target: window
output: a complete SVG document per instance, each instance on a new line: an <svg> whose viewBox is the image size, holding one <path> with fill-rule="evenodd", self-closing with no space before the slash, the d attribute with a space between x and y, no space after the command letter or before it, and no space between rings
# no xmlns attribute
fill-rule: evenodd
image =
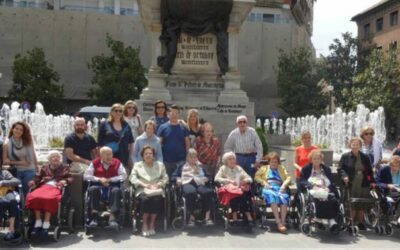
<svg viewBox="0 0 400 250"><path fill-rule="evenodd" d="M256 13L256 22L262 22L262 13Z"/></svg>
<svg viewBox="0 0 400 250"><path fill-rule="evenodd" d="M390 26L393 26L398 24L398 11L397 11L390 13Z"/></svg>
<svg viewBox="0 0 400 250"><path fill-rule="evenodd" d="M370 34L370 24L368 23L369 24L365 24L364 27L364 38L368 38L368 37Z"/></svg>
<svg viewBox="0 0 400 250"><path fill-rule="evenodd" d="M263 22L270 23L274 23L274 19L275 19L273 14L263 14Z"/></svg>
<svg viewBox="0 0 400 250"><path fill-rule="evenodd" d="M382 31L383 29L383 18L378 18L376 21L376 32Z"/></svg>

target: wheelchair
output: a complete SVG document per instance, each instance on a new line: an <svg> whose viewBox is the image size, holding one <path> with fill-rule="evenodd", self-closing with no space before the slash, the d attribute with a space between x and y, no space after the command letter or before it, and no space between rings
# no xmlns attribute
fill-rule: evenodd
<svg viewBox="0 0 400 250"><path fill-rule="evenodd" d="M75 231L75 226L74 222L75 210L71 205L69 189L67 183L62 187L61 192L62 197L58 205L56 214L51 216L49 232L52 232L52 237L54 241L58 242L63 230L71 234ZM32 237L32 231L34 227L35 219L33 212L29 209L24 224L24 236L26 240L30 240Z"/></svg>
<svg viewBox="0 0 400 250"><path fill-rule="evenodd" d="M24 196L19 194L23 193L21 184L19 184L15 190L13 192L17 194L18 210L17 215L14 222L15 232L18 233L18 237L10 241L4 241L5 244L11 246L17 246L21 244L24 240L24 229L23 212L25 204L24 203ZM4 218L0 218L2 223L1 223L3 228L4 228L8 227L9 211L6 211L3 217ZM2 236L1 239L3 238Z"/></svg>
<svg viewBox="0 0 400 250"><path fill-rule="evenodd" d="M140 197L136 197L136 190L133 184L129 186L128 196L129 198L127 204L127 209L129 217L131 228L132 226L132 233L135 234L139 233L142 223L141 201ZM169 191L167 186L163 188L164 192L163 201L163 209L157 217L157 225L162 224L162 230L166 233L168 225L169 203Z"/></svg>
<svg viewBox="0 0 400 250"><path fill-rule="evenodd" d="M120 202L120 206L115 219L118 224L118 226L114 228L116 232L120 232L125 222L126 212L126 203L128 202L129 196L127 195L127 191L124 185L124 181L123 180L111 183L108 187L104 187L98 182L86 181L86 189L84 197L84 230L86 235L92 234L96 229L103 228L109 228L108 223L111 214L109 201L113 186L114 187L118 187L121 192ZM91 221L91 201L89 195L89 189L94 186L100 186L100 207L97 218L99 223L95 226L90 226L89 224Z"/></svg>
<svg viewBox="0 0 400 250"><path fill-rule="evenodd" d="M175 204L174 213L174 217L171 223L172 227L176 230L183 230L187 225L189 218L188 216L189 214L187 210L186 199L183 194L183 189L182 185L179 186L174 183L171 187L172 192L173 204ZM196 204L196 208L193 212L193 216L195 217L195 221L196 225L203 225L205 222L205 216L202 210L201 200L201 196L197 193L195 204ZM207 186L213 190L212 199L211 198L212 203L210 209L210 218L213 222L215 226L216 223L216 196L215 189L211 187L213 186L211 182L208 182Z"/></svg>
<svg viewBox="0 0 400 250"><path fill-rule="evenodd" d="M350 235L354 236L358 236L360 230L357 224L356 226L351 216L351 212L355 204L362 204L364 208L364 220L368 228L374 229L376 233L381 235L385 233L387 234L391 234L392 227L388 228L388 230L386 233L386 229L381 223L382 212L381 207L381 199L379 194L376 189L370 189L371 198L353 198L350 194L350 190L347 185L344 189L344 197L343 202L345 210L345 224Z"/></svg>
<svg viewBox="0 0 400 250"><path fill-rule="evenodd" d="M328 200L339 207L335 218L321 218L320 210L326 201L321 201L320 199L312 197L310 190L303 185L299 185L300 190L297 194L298 197L295 200L296 211L294 211L293 207L291 213L295 213L295 215L289 217L294 218L292 217L299 216L298 218L294 219L295 223L298 223L299 228L301 232L308 236L314 237L319 230L325 231L329 230L333 235L337 235L343 230L345 221L345 211L344 206L341 199L342 195L338 188L335 189L335 192L330 192L328 196ZM329 220L334 219L336 223L334 230L331 230L330 229Z"/></svg>
<svg viewBox="0 0 400 250"><path fill-rule="evenodd" d="M220 200L216 198L216 206L217 220L221 219L223 222L225 230L241 228L250 233L252 232L254 226L256 226L256 217L257 219L256 212L257 214L255 203L254 189L252 186L249 191L243 193L242 195L251 196L247 198L248 204L246 205L250 206L250 212L252 219L253 223L250 224L246 216L242 211L238 211L238 218L237 223L234 223L232 216L232 209L229 204L225 205L221 204ZM223 186L215 181L215 188L217 194L218 192L218 188Z"/></svg>
<svg viewBox="0 0 400 250"><path fill-rule="evenodd" d="M262 195L263 187L261 184L257 183L256 190L256 194L254 198L254 201L256 213L256 217L259 218L260 222L259 227L267 231L271 231L271 227L268 224L268 220L270 217L268 211L270 207L270 206L266 204L264 196ZM285 223L286 225L290 225L294 224L292 215L295 215L294 211L291 210L296 208L293 205L294 199L289 187L288 187L286 192L289 196L289 203L287 206L288 212L287 210L287 215Z"/></svg>

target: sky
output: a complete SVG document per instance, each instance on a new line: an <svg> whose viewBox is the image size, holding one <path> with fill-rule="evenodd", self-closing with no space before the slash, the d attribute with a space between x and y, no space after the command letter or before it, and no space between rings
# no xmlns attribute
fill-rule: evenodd
<svg viewBox="0 0 400 250"><path fill-rule="evenodd" d="M349 31L355 36L357 35L357 27L355 22L350 21L353 16L354 16L382 0L316 0L314 7L314 27L312 39L316 52L317 57L321 54L325 56L329 54L329 46L335 38L340 38L342 33Z"/></svg>

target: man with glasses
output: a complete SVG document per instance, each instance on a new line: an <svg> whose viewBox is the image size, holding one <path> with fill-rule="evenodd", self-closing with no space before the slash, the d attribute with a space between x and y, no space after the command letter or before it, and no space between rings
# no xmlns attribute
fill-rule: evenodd
<svg viewBox="0 0 400 250"><path fill-rule="evenodd" d="M179 115L180 111L178 105L172 105L170 109L169 116L169 121L161 125L158 130L157 134L161 141L164 164L166 168L169 179L177 167L183 165L186 159L186 153L189 148L190 144L189 137L189 131L183 123L179 121Z"/></svg>
<svg viewBox="0 0 400 250"><path fill-rule="evenodd" d="M237 161L237 164L241 166L253 179L254 177L255 170L251 165L261 160L263 151L262 144L254 128L247 126L247 117L243 115L236 117L236 126L238 127L231 131L225 143L224 147L224 151L227 152L231 151L235 153Z"/></svg>

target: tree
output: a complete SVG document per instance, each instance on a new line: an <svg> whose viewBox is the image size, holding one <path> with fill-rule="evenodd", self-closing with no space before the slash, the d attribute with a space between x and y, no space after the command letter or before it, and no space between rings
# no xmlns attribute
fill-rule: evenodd
<svg viewBox="0 0 400 250"><path fill-rule="evenodd" d="M348 106L354 109L358 103L362 103L372 110L376 109L380 106L384 107L388 123L392 125L400 113L400 65L397 59L397 51L393 49L386 52L375 48L367 58L365 68L355 76L353 88L343 90L343 95L347 100Z"/></svg>
<svg viewBox="0 0 400 250"><path fill-rule="evenodd" d="M145 69L142 65L139 58L140 48L125 47L123 42L113 40L107 33L106 42L107 47L111 49L111 55L107 56L103 54L93 57L88 67L93 70L94 76L91 83L97 86L89 90L88 95L92 99L95 104L108 105L118 102L122 103L131 99L137 99L142 91L147 85L147 81L145 77Z"/></svg>
<svg viewBox="0 0 400 250"><path fill-rule="evenodd" d="M328 104L328 96L322 92L322 88L318 84L320 76L313 72L314 64L310 49L306 48L299 48L287 53L281 50L278 60L278 66L276 70L277 74L278 94L282 101L280 107L290 116L319 115L325 112L325 109Z"/></svg>
<svg viewBox="0 0 400 250"><path fill-rule="evenodd" d="M16 54L12 69L13 75L13 85L9 92L10 99L19 101L20 102L27 101L32 105L39 101L44 105L46 112L58 114L63 111L62 99L63 97L63 86L55 84L59 81L60 78L58 73L54 70L52 65L47 62L45 56L43 49L39 48L34 48L25 55Z"/></svg>

